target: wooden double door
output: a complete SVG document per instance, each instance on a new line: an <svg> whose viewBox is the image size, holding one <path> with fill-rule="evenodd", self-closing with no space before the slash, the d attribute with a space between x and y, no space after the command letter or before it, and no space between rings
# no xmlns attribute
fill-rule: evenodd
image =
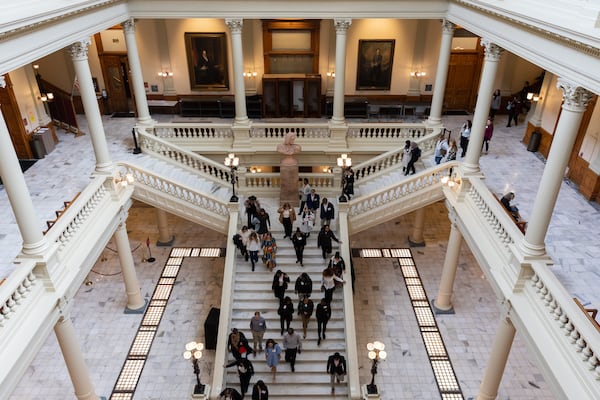
<svg viewBox="0 0 600 400"><path fill-rule="evenodd" d="M475 105L482 65L483 54L479 49L470 51L453 51L450 58L444 100L444 110L464 110L472 113Z"/></svg>
<svg viewBox="0 0 600 400"><path fill-rule="evenodd" d="M284 75L265 75L263 78L263 113L264 117L294 117L298 118L307 117L313 117L317 118L321 116L321 75L289 74Z"/></svg>
<svg viewBox="0 0 600 400"><path fill-rule="evenodd" d="M107 92L106 103L110 112L124 112L133 111L135 108L130 82L129 68L128 59L126 54L105 54L100 55L102 70Z"/></svg>

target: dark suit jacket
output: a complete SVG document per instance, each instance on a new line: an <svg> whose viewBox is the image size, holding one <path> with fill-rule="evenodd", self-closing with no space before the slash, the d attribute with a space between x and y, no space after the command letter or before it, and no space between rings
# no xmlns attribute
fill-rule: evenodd
<svg viewBox="0 0 600 400"><path fill-rule="evenodd" d="M329 356L327 364L327 372L330 374L346 374L346 362L344 357L340 355L339 358L340 361L337 367L335 366L334 361L334 355L330 356Z"/></svg>
<svg viewBox="0 0 600 400"><path fill-rule="evenodd" d="M316 210L319 208L320 202L320 195L315 193L314 198L312 194L309 194L307 197L307 204L308 208L312 210Z"/></svg>

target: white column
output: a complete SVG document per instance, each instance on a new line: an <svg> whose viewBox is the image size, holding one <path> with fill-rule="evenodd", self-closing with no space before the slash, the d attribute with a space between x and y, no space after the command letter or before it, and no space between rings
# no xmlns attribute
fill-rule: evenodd
<svg viewBox="0 0 600 400"><path fill-rule="evenodd" d="M235 118L234 123L237 125L247 125L249 121L247 114L246 104L245 85L243 74L244 69L242 39L242 35L243 20L241 19L227 19L225 20L230 32L232 51L233 77L234 86L235 108Z"/></svg>
<svg viewBox="0 0 600 400"><path fill-rule="evenodd" d="M425 244L423 235L425 219L425 207L422 207L416 210L414 218L415 218L414 226L412 232L412 233L409 237L409 241L411 246L424 246Z"/></svg>
<svg viewBox="0 0 600 400"><path fill-rule="evenodd" d="M349 243L350 239L348 220L349 207L348 203L340 203L338 207L338 221L339 227L338 236L342 242L339 246L341 256L346 260L350 260L351 256ZM354 318L345 319L346 351L346 359L349 365L359 366L359 359L356 332L357 331ZM345 300L343 303L343 311L344 315L355 315L352 287L351 271L349 269L343 273L343 278L346 282L343 286L343 296ZM349 368L348 373L349 399L358 399L360 395L360 377L358 368Z"/></svg>
<svg viewBox="0 0 600 400"><path fill-rule="evenodd" d="M486 39L482 39L481 43L485 48L484 63L479 88L475 111L473 118L470 138L467 153L462 167L464 172L468 174L474 174L480 172L479 162L483 141L486 122L489 116L492 95L499 62L503 49Z"/></svg>
<svg viewBox="0 0 600 400"><path fill-rule="evenodd" d="M138 117L137 120L139 124L148 124L152 122L149 111L144 84L140 59L136 40L134 19L131 18L121 24L123 28L126 43L129 67L131 74L130 74L135 100Z"/></svg>
<svg viewBox="0 0 600 400"><path fill-rule="evenodd" d="M76 398L80 400L97 400L98 396L95 393L93 385L83 355L79 346L73 325L68 315L63 315L55 325L54 330L66 364L74 389Z"/></svg>
<svg viewBox="0 0 600 400"><path fill-rule="evenodd" d="M22 252L25 254L39 254L47 248L48 244L40 226L40 222L38 218L23 174L20 167L2 112L0 110L0 174L19 229L23 240L23 245ZM0 74L0 86L5 87L4 77Z"/></svg>
<svg viewBox="0 0 600 400"><path fill-rule="evenodd" d="M127 310L132 311L136 311L144 308L145 303L142 297L138 279L136 274L134 262L126 229L126 225L124 222L119 225L114 234L124 282L127 296Z"/></svg>
<svg viewBox="0 0 600 400"><path fill-rule="evenodd" d="M167 212L159 208L156 208L157 214L157 221L159 236L157 242L157 246L171 246L174 240L174 236L171 236L169 230L168 225Z"/></svg>
<svg viewBox="0 0 600 400"><path fill-rule="evenodd" d="M79 82L79 89L89 129L96 160L96 172L106 172L110 173L112 169L112 163L109 154L100 112L97 101L96 95L88 62L88 48L91 39L87 38L80 41L76 42L70 47L70 51L74 66L76 76Z"/></svg>
<svg viewBox="0 0 600 400"><path fill-rule="evenodd" d="M499 324L489 358L480 387L479 392L477 396L477 400L494 400L497 396L499 387L514 338L516 331L512 323L507 316L503 316Z"/></svg>
<svg viewBox="0 0 600 400"><path fill-rule="evenodd" d="M461 233L457 227L455 222L452 222L450 234L445 258L437 297L433 302L434 310L438 313L448 313L453 312L453 306L451 300L453 292L453 287L459 259L461 245L463 238Z"/></svg>
<svg viewBox="0 0 600 400"><path fill-rule="evenodd" d="M428 124L437 125L441 124L441 119L443 103L450 57L451 53L452 39L453 38L455 25L452 23L444 19L442 22L442 35L436 75L434 84L430 114L428 120Z"/></svg>
<svg viewBox="0 0 600 400"><path fill-rule="evenodd" d="M553 74L547 71L546 71L544 75L544 79L541 87L539 95L540 99L538 102L533 102L533 111L532 115L529 120L529 121L533 126L540 127L543 120L541 120L546 103L545 100L547 98L551 84Z"/></svg>
<svg viewBox="0 0 600 400"><path fill-rule="evenodd" d="M335 71L334 90L332 123L337 124L341 124L345 123L344 110L345 82L346 54L346 45L347 31L351 25L352 21L351 19L334 19L334 23L336 32L336 50Z"/></svg>
<svg viewBox="0 0 600 400"><path fill-rule="evenodd" d="M543 255L545 251L544 241L569 158L585 111L593 95L592 93L572 82L559 77L557 86L564 91L562 109L552 142L546 163L533 206L532 212L523 242L523 250L530 255Z"/></svg>

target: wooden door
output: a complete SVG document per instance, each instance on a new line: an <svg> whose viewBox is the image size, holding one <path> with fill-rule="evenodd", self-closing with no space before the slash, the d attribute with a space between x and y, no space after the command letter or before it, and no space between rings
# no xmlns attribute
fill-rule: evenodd
<svg viewBox="0 0 600 400"><path fill-rule="evenodd" d="M126 56L120 55L111 55L105 54L101 56L101 61L105 84L108 94L108 105L111 112L126 112L130 111L131 95L131 91L129 87L128 65Z"/></svg>
<svg viewBox="0 0 600 400"><path fill-rule="evenodd" d="M18 158L21 159L33 159L33 154L29 142L30 136L27 132L22 118L9 74L4 75L6 83L6 88L0 88L0 112L2 112L4 120L10 135L12 143Z"/></svg>
<svg viewBox="0 0 600 400"><path fill-rule="evenodd" d="M444 105L444 110L464 110L470 112L474 109L481 69L481 53L478 51L458 51L452 53L450 58L447 81L445 92Z"/></svg>

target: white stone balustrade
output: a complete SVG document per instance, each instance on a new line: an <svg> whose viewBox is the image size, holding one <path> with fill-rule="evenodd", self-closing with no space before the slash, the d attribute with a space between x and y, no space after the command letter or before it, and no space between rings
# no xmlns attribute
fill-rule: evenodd
<svg viewBox="0 0 600 400"><path fill-rule="evenodd" d="M195 207L222 217L228 217L229 213L226 203L216 198L206 194L198 192L191 188L168 180L162 177L134 166L124 163L117 164L121 169L123 174L130 174L134 179L133 185L137 188L145 187L147 189L151 189L173 197Z"/></svg>
<svg viewBox="0 0 600 400"><path fill-rule="evenodd" d="M144 132L138 131L139 144L145 153L151 154L158 158L167 160L201 175L213 181L223 184L227 184L231 181L230 176L230 169L224 165L190 151L167 141L152 136Z"/></svg>
<svg viewBox="0 0 600 400"><path fill-rule="evenodd" d="M22 264L8 279L4 284L0 286L0 330L4 327L7 320L16 315L20 306L27 300L27 294L31 291L33 286L38 282L33 271L34 263L30 262L25 265ZM2 336L0 333L0 343L2 343Z"/></svg>

